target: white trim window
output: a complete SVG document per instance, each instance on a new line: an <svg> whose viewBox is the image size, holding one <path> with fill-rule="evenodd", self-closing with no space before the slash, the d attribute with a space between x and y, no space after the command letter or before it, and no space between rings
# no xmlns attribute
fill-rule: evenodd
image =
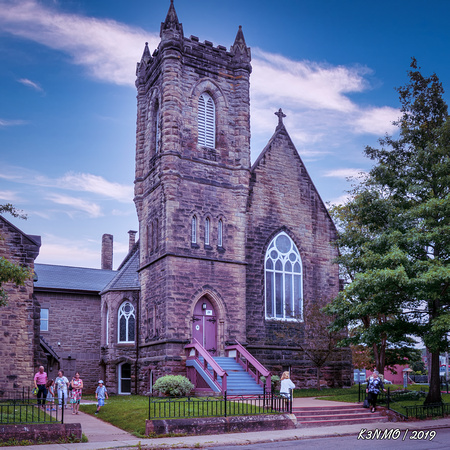
<svg viewBox="0 0 450 450"><path fill-rule="evenodd" d="M205 220L205 245L210 245L210 220L211 219L207 218Z"/></svg>
<svg viewBox="0 0 450 450"><path fill-rule="evenodd" d="M41 308L40 313L40 331L49 331L49 309L47 308Z"/></svg>
<svg viewBox="0 0 450 450"><path fill-rule="evenodd" d="M118 313L118 343L134 343L135 339L135 327L136 323L134 306L128 301L124 301L120 307Z"/></svg>
<svg viewBox="0 0 450 450"><path fill-rule="evenodd" d="M127 363L123 363L118 366L119 371L118 375L119 381L119 387L118 391L119 395L127 395L131 394L131 364Z"/></svg>
<svg viewBox="0 0 450 450"><path fill-rule="evenodd" d="M198 144L209 148L214 149L215 147L215 106L214 102L212 98L207 92L201 94L198 101Z"/></svg>
<svg viewBox="0 0 450 450"><path fill-rule="evenodd" d="M268 247L265 258L265 293L266 319L287 320L303 320L303 290L302 261L298 250L295 244L292 240L285 232L281 232L272 240Z"/></svg>
<svg viewBox="0 0 450 450"><path fill-rule="evenodd" d="M220 219L218 223L218 247L223 247L223 221Z"/></svg>
<svg viewBox="0 0 450 450"><path fill-rule="evenodd" d="M197 218L195 215L192 217L191 226L191 242L192 244L196 244L197 242Z"/></svg>

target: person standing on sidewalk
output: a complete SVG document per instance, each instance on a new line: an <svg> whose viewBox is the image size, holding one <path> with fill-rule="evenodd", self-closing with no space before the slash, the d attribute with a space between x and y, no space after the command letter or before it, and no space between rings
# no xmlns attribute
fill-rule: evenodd
<svg viewBox="0 0 450 450"><path fill-rule="evenodd" d="M105 398L108 399L108 395L106 387L103 384L103 380L99 380L95 395L98 402L97 407L95 414L99 413L101 407L104 406L105 402Z"/></svg>
<svg viewBox="0 0 450 450"><path fill-rule="evenodd" d="M62 403L64 403L64 407L67 408L68 389L69 383L68 379L64 376L64 372L62 369L58 371L58 376L55 380L55 384L57 388L57 389L59 408L60 409L63 407ZM64 395L64 402L62 402L62 398Z"/></svg>
<svg viewBox="0 0 450 450"><path fill-rule="evenodd" d="M366 393L368 393L368 398L369 402L372 406L371 411L373 414L376 410L377 395L383 390L385 393L384 385L382 381L379 377L379 372L375 370L370 378L369 378L367 386Z"/></svg>
<svg viewBox="0 0 450 450"><path fill-rule="evenodd" d="M45 407L47 392L46 386L47 380L47 374L45 371L43 366L39 366L39 371L35 374L34 379L34 385L37 390L38 388L37 399L37 404L42 406Z"/></svg>
<svg viewBox="0 0 450 450"><path fill-rule="evenodd" d="M72 414L78 414L81 401L82 392L83 386L83 381L81 380L79 372L76 372L74 377L71 382L72 390L72 404L73 410Z"/></svg>
<svg viewBox="0 0 450 450"><path fill-rule="evenodd" d="M280 395L281 395L289 399L290 397L290 390L295 388L295 384L291 381L290 376L288 371L284 371L281 378Z"/></svg>

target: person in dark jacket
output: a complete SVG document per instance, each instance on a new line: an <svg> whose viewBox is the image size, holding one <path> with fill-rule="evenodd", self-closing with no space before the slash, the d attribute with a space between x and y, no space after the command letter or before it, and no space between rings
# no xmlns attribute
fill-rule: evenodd
<svg viewBox="0 0 450 450"><path fill-rule="evenodd" d="M376 411L376 407L377 397L381 390L386 391L384 387L383 381L379 377L379 372L375 370L370 378L369 378L367 386L366 393L368 393L368 398L369 402L372 406L371 411L372 413Z"/></svg>

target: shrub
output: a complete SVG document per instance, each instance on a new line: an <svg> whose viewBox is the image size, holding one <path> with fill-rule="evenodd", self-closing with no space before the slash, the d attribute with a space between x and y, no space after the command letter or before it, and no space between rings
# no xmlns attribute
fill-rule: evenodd
<svg viewBox="0 0 450 450"><path fill-rule="evenodd" d="M272 389L275 389L277 386L280 380L280 377L276 375L272 375L271 378L271 383ZM264 383L266 382L266 377L264 376L260 376L260 380Z"/></svg>
<svg viewBox="0 0 450 450"><path fill-rule="evenodd" d="M171 396L180 397L188 395L195 387L186 377L179 375L167 375L160 378L155 382L153 386L153 390L161 393L167 395Z"/></svg>

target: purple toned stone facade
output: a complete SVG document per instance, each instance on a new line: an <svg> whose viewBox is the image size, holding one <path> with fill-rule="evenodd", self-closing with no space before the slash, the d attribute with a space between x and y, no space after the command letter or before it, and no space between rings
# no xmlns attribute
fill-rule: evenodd
<svg viewBox="0 0 450 450"><path fill-rule="evenodd" d="M250 105L249 86L251 70L251 56L240 27L234 43L229 50L193 36L185 38L172 3L166 19L161 25L161 43L151 56L147 45L137 69L137 116L135 202L139 221L139 271L140 293L136 308L139 312L137 363L132 369L135 391L146 392L157 377L169 373L185 373L184 345L192 339L196 303L207 300L217 321L216 354L222 355L227 341L239 340L275 374L290 366L295 382L304 387L315 377L315 370L308 359L296 349L289 349L273 336L283 327L283 322L265 319L264 282L264 258L269 242L280 231L285 231L298 247L302 259L304 276L303 285L305 301L328 301L339 291L338 266L332 263L337 254L331 243L335 239L336 230L282 122L283 113L279 112L279 124L270 142L254 165L250 167ZM215 147L211 148L199 144L199 97L204 93L210 96L215 105L214 118ZM350 353L345 350L336 353L323 370L326 378L339 384L350 384L352 371ZM125 359L124 349L109 349L106 365ZM222 232L222 243L219 239L220 227Z"/></svg>
<svg viewBox="0 0 450 450"><path fill-rule="evenodd" d="M39 347L39 305L33 295L33 282L31 278L26 281L24 286L17 286L10 282L1 284L8 296L8 305L0 307L0 392L0 396L8 396L14 389L26 388L31 385L37 366L42 363ZM34 268L34 261L39 254L40 238L26 235L0 215L0 256L16 264L28 267L32 272Z"/></svg>

